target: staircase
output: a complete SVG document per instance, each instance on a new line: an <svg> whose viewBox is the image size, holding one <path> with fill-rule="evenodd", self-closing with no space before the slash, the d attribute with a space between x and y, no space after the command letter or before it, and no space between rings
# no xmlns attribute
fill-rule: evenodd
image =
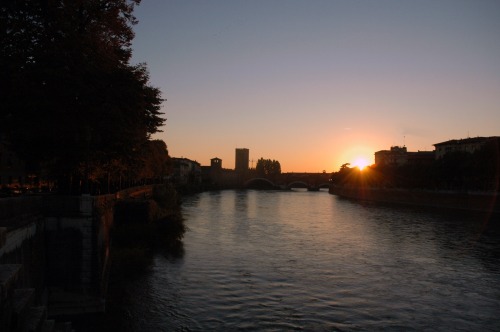
<svg viewBox="0 0 500 332"><path fill-rule="evenodd" d="M0 331L11 332L73 332L72 324L68 322L58 322L47 318L47 306L36 303L35 294L35 289L31 288L24 288L20 287L21 284L22 264L0 264Z"/></svg>
<svg viewBox="0 0 500 332"><path fill-rule="evenodd" d="M0 332L73 332L72 323L60 322L48 318L47 297L44 284L45 272L45 261L44 226L41 213L42 197L32 197L22 198L4 198L0 200Z"/></svg>

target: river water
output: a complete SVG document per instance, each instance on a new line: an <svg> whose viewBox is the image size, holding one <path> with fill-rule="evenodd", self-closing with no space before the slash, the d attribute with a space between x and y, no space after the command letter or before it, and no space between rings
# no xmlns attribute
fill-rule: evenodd
<svg viewBox="0 0 500 332"><path fill-rule="evenodd" d="M130 300L126 308L126 327L133 331L280 331L284 330L329 331L387 330L391 331L489 331L500 330L500 233L493 224L499 225L499 217L357 202L330 195L326 192L288 191L249 191L206 192L186 198L183 204L183 213L188 230L184 236L184 252L177 255L156 255L150 271L132 281L127 290Z"/></svg>

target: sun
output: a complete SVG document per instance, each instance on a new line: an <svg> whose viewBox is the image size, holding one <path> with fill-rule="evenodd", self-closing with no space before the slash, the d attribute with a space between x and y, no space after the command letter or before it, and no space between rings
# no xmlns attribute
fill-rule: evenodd
<svg viewBox="0 0 500 332"><path fill-rule="evenodd" d="M363 157L357 157L351 164L352 166L357 167L361 170L363 170L367 165L368 167L369 163L367 159Z"/></svg>

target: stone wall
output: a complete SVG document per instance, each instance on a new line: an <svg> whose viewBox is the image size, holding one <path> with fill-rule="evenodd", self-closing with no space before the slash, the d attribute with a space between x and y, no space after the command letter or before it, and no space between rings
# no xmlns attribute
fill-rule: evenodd
<svg viewBox="0 0 500 332"><path fill-rule="evenodd" d="M0 331L28 330L33 327L41 327L48 323L45 317L48 294L46 284L46 273L45 226L41 208L42 200L38 197L28 197L27 199L17 198L8 198L0 199Z"/></svg>
<svg viewBox="0 0 500 332"><path fill-rule="evenodd" d="M0 265L21 266L15 272L16 287L28 287L36 290L36 301L48 303L49 315L71 315L86 312L104 312L109 266L111 228L113 227L115 206L116 201L126 198L136 200L151 197L153 190L153 185L124 190L114 195L96 196L58 196L54 195L11 198L0 199Z"/></svg>
<svg viewBox="0 0 500 332"><path fill-rule="evenodd" d="M65 197L56 203L52 202L46 206L45 217L48 260L47 258L48 283L50 290L50 313L55 315L66 314L75 314L83 312L97 312L105 310L105 295L107 279L110 238L110 230L113 224L113 212L115 200L115 195L99 196L83 196Z"/></svg>

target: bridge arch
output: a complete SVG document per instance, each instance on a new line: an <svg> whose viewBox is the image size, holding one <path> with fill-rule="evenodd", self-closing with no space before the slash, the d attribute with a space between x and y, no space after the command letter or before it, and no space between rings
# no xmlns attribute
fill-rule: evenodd
<svg viewBox="0 0 500 332"><path fill-rule="evenodd" d="M309 186L309 184L303 181L297 180L295 181L293 181L287 184L287 189L296 188L308 188Z"/></svg>
<svg viewBox="0 0 500 332"><path fill-rule="evenodd" d="M244 183L244 187L247 188L276 188L276 186L273 182L268 179L264 178L253 178L248 180Z"/></svg>

